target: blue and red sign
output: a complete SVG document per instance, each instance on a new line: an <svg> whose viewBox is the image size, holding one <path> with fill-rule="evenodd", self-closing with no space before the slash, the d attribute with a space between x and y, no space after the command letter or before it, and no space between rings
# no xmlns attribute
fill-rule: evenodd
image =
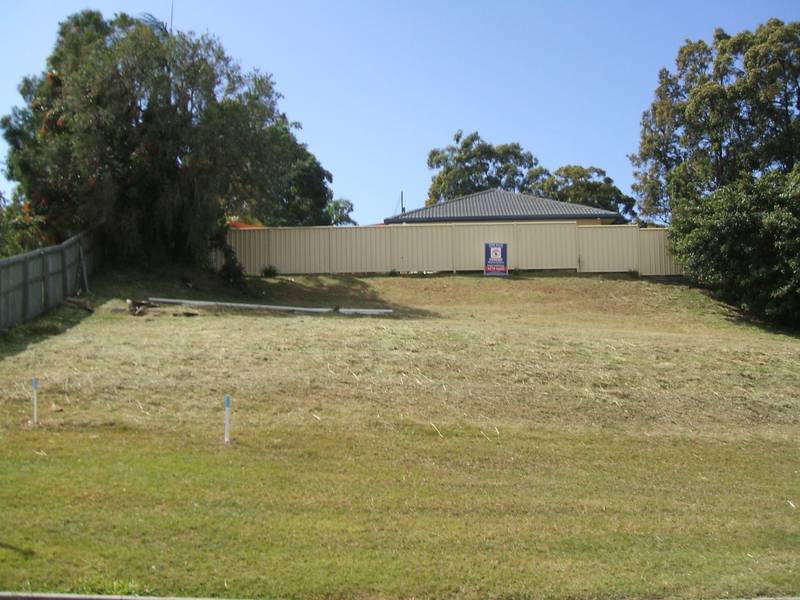
<svg viewBox="0 0 800 600"><path fill-rule="evenodd" d="M506 243L485 243L485 253L484 274L488 275L503 276L508 275L508 251Z"/></svg>

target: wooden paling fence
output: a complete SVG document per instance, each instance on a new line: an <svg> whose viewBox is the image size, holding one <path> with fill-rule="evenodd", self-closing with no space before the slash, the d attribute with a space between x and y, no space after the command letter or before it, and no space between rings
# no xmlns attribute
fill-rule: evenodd
<svg viewBox="0 0 800 600"><path fill-rule="evenodd" d="M60 244L0 260L0 330L29 321L57 306L65 299L75 294L84 278L93 274L99 265L101 256L100 247L94 236L88 233L81 233Z"/></svg>
<svg viewBox="0 0 800 600"><path fill-rule="evenodd" d="M508 243L509 268L521 270L571 269L580 272L637 272L642 275L678 275L682 271L669 250L667 229L641 229L634 225L578 225L574 222L549 222L545 223L517 222L511 223L483 223L370 226L360 227L294 227L239 229L230 231L228 239L247 275L261 275L265 268L271 267L284 274L306 274L475 271L483 270L484 242ZM221 266L221 256L212 257L213 266Z"/></svg>

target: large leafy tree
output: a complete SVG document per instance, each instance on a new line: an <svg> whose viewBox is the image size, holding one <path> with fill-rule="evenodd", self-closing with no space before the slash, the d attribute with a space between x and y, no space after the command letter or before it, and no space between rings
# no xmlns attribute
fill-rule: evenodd
<svg viewBox="0 0 800 600"><path fill-rule="evenodd" d="M557 169L543 180L541 187L542 195L564 202L576 203L612 211L620 211L624 214L632 214L635 200L630 196L623 193L614 183L613 179L608 176L604 170L594 166L586 167L575 165L567 165Z"/></svg>
<svg viewBox="0 0 800 600"><path fill-rule="evenodd" d="M637 182L634 187L643 215L672 223L671 243L688 276L714 288L731 301L756 314L792 324L800 324L800 102L800 22L786 24L774 18L752 32L746 31L732 36L718 28L710 45L703 41L687 42L679 51L674 72L662 68L653 103L643 116L639 152L632 157Z"/></svg>
<svg viewBox="0 0 800 600"><path fill-rule="evenodd" d="M526 151L517 143L494 145L482 139L477 131L465 135L460 129L453 137L454 143L443 148L431 149L427 162L429 168L437 170L430 185L427 204L432 204L476 192L494 188L517 191L533 187L546 173L532 153Z"/></svg>
<svg viewBox="0 0 800 600"><path fill-rule="evenodd" d="M679 50L674 71L660 70L654 101L642 117L639 151L631 157L635 170L635 191L643 215L668 221L676 208L682 201L695 201L745 176L764 174L773 171L789 173L800 157L800 22L785 23L773 18L752 32L746 31L732 36L720 29L716 30L711 45L702 40L688 42Z"/></svg>
<svg viewBox="0 0 800 600"><path fill-rule="evenodd" d="M279 95L270 76L258 72L244 73L212 36L170 32L154 18L135 19L123 14L106 21L97 11L83 11L61 23L56 44L42 75L24 79L19 88L25 103L1 121L9 146L8 175L15 180L32 213L43 218L46 230L59 239L92 225L106 232L110 251L120 258L202 260L214 240L221 240L226 215L254 215L267 224L327 224L331 176L295 137L294 126L278 108Z"/></svg>
<svg viewBox="0 0 800 600"><path fill-rule="evenodd" d="M543 167L532 153L523 149L519 143L494 145L482 139L476 131L465 136L461 130L454 135L454 144L431 150L428 157L428 167L437 170L432 179L427 200L428 205L477 192L495 188L547 197L566 202L575 203L627 213L632 213L634 199L621 192L604 170L592 166L566 165L552 172Z"/></svg>

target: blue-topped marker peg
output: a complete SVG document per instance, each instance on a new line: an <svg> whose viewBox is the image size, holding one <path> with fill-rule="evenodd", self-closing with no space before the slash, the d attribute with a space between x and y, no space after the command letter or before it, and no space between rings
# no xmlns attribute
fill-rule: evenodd
<svg viewBox="0 0 800 600"><path fill-rule="evenodd" d="M225 411L224 422L224 443L226 444L230 443L230 423L231 403L231 399L230 395L225 395L224 398Z"/></svg>

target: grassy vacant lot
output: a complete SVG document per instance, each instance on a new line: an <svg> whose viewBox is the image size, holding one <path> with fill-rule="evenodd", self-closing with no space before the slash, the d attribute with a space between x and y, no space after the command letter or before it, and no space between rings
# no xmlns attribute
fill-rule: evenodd
<svg viewBox="0 0 800 600"><path fill-rule="evenodd" d="M800 583L800 338L751 325L700 292L681 285L622 277L530 275L501 280L470 276L422 277L297 277L255 281L249 298L221 290L201 277L198 291L180 286L178 274L105 274L95 281L97 311L91 315L68 308L0 338L0 588L260 597L681 598L798 594ZM125 298L158 294L185 297L396 308L391 318L205 312L188 318L172 307L136 319L119 310ZM222 445L222 396L234 396L233 445ZM41 426L30 428L29 378L41 379Z"/></svg>

